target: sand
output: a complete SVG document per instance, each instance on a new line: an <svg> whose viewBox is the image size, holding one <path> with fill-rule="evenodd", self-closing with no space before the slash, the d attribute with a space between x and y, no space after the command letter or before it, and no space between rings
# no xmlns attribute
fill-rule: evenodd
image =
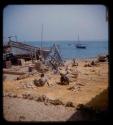
<svg viewBox="0 0 113 125"><path fill-rule="evenodd" d="M43 104L45 103L33 101L31 99L31 101L23 99L11 98L5 97L4 100L4 119L8 121L67 121L75 111L75 109L71 108L67 108L63 106L59 105L60 106L48 105Z"/></svg>
<svg viewBox="0 0 113 125"><path fill-rule="evenodd" d="M9 93L13 93L19 95L21 95L25 93L28 93L34 96L37 96L46 95L48 98L53 100L58 99L62 101L65 105L69 101L74 103L75 108L69 109L70 110L65 109L65 106L59 105L60 106L49 105L45 106L44 103L37 102L30 100L12 98L4 97L6 98L4 102L4 116L7 120L12 121L13 120L18 121L19 119L20 114L23 113L25 118L23 121L59 121L57 120L66 121L76 110L76 106L80 104L86 104L91 101L94 97L98 95L106 89L108 88L108 61L99 63L98 64L97 66L88 67L84 67L85 64L90 62L91 60L89 59L87 60L77 60L78 64L78 65L77 69L79 73L78 78L75 78L71 79L71 81L69 85L63 86L55 83L59 82L60 75L54 73L50 71L47 72L46 75L49 79L50 86L45 85L44 87L37 87L33 84L33 80L39 78L40 74L41 73L37 73L26 78L21 80L14 80L15 78L13 80L14 75L10 75L10 79L8 78L9 76L5 74L6 78L3 83L3 92L4 94ZM73 61L69 60L64 63L69 66L69 68L73 69L74 71L77 67L72 67L71 62ZM22 107L26 107L24 111L20 108ZM17 113L13 113L15 112L19 112L19 114ZM37 116L36 113L36 108L37 110ZM23 103L17 103L19 102L19 101ZM13 105L17 107L14 108ZM57 107L61 107L62 108L57 108ZM34 108L33 109L33 110L30 109ZM29 116L28 114L29 111Z"/></svg>

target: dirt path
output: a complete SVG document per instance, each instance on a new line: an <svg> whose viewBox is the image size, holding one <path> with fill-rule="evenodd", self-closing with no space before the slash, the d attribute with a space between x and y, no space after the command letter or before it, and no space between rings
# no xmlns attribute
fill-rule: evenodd
<svg viewBox="0 0 113 125"><path fill-rule="evenodd" d="M4 116L6 120L11 121L67 121L73 114L76 110L74 108L70 108L59 105L60 106L48 105L43 104L45 103L33 101L31 99L29 102L29 100L14 98L4 97L4 102L3 100L4 106Z"/></svg>

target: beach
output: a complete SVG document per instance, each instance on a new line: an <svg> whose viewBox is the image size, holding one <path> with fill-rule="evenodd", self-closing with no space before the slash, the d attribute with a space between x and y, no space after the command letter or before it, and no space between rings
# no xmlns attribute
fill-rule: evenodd
<svg viewBox="0 0 113 125"><path fill-rule="evenodd" d="M2 74L3 79L2 83L3 87L3 117L5 121L12 122L54 122L79 121L84 121L107 120L108 116L109 97L109 53L109 49L108 15L109 15L107 7L100 5L79 5L43 5L20 5L9 5L4 8L3 19L3 66L3 76Z"/></svg>
<svg viewBox="0 0 113 125"><path fill-rule="evenodd" d="M72 60L69 60L65 61L65 66L60 68L65 69L63 68L67 65L73 71L77 69L78 73L78 77L76 78L71 78L69 75L70 81L69 85L60 85L56 83L58 83L60 79L60 75L58 74L54 74L50 69L49 71L45 73L49 80L50 85L49 87L46 83L43 87L37 87L33 84L33 80L35 79L39 79L40 75L40 73L36 72L28 77L18 80L16 80L18 76L19 75L5 74L3 75L7 78L3 81L3 94L4 98L3 100L4 118L9 121L19 121L19 119L21 115L21 113L24 114L25 119L20 119L23 121L67 121L72 115L76 110L77 106L80 104L91 106L93 105L94 108L97 108L102 110L106 109L108 104L107 99L100 102L94 104L90 103L89 102L105 90L108 89L108 61L102 62L100 62L96 65L89 67L85 67L86 64L91 62L91 59L83 60L85 59L79 59L75 61L77 61L78 65L76 68L76 66L72 66ZM63 103L59 104L57 104L44 101L46 100L37 101L37 97L38 98L42 96L46 97L49 100L59 100ZM22 66L16 66L11 68L19 71L27 71L27 66L22 68ZM27 96L27 94L31 96L31 98L24 97L25 93ZM35 113L41 117L34 117ZM68 103L71 103L71 106L67 106ZM81 119L75 118L75 120L83 120ZM41 114L45 114L46 115L41 115ZM72 74L72 71L71 73L68 74ZM47 107L49 106L50 108ZM40 110L43 109L45 110Z"/></svg>

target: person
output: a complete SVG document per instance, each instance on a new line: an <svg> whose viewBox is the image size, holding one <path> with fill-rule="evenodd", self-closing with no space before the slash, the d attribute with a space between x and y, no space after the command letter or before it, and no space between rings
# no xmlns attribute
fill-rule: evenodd
<svg viewBox="0 0 113 125"><path fill-rule="evenodd" d="M68 65L67 65L65 69L67 75L68 74L70 73L70 69Z"/></svg>
<svg viewBox="0 0 113 125"><path fill-rule="evenodd" d="M75 59L73 59L72 66L78 66L78 64Z"/></svg>
<svg viewBox="0 0 113 125"><path fill-rule="evenodd" d="M67 74L60 73L60 77L61 75L60 80L60 81L62 85L69 85L69 78L65 75Z"/></svg>
<svg viewBox="0 0 113 125"><path fill-rule="evenodd" d="M54 63L52 70L53 68L54 74L58 74L59 73L59 69L57 65L55 64Z"/></svg>
<svg viewBox="0 0 113 125"><path fill-rule="evenodd" d="M58 74L59 72L58 66L56 69L53 69L54 73L54 74Z"/></svg>
<svg viewBox="0 0 113 125"><path fill-rule="evenodd" d="M48 87L49 85L49 83L47 79L44 75L42 72L41 77L39 80L34 80L34 84L37 86L44 86L47 82Z"/></svg>

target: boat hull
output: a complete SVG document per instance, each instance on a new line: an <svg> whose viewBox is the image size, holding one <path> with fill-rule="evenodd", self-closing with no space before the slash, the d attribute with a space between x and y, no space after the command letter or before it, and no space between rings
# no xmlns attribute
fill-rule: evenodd
<svg viewBox="0 0 113 125"><path fill-rule="evenodd" d="M86 49L86 46L76 46L76 48L82 49Z"/></svg>

